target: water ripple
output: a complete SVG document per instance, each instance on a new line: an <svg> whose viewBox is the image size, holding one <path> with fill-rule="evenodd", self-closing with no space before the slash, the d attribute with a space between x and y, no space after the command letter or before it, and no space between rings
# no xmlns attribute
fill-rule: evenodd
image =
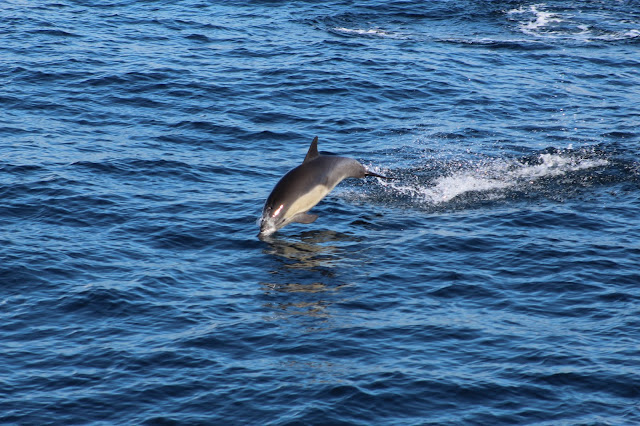
<svg viewBox="0 0 640 426"><path fill-rule="evenodd" d="M8 0L1 7L0 164L0 334L2 338L0 422L26 424L69 423L411 424L438 423L637 424L637 365L640 187L637 31L638 12L627 2L426 2L312 3L234 2L76 2L36 3ZM268 240L258 240L256 221L267 195L281 176L302 161L314 135L320 136L322 150L351 157L394 180L346 180L312 210L320 217L311 225L292 224Z"/></svg>

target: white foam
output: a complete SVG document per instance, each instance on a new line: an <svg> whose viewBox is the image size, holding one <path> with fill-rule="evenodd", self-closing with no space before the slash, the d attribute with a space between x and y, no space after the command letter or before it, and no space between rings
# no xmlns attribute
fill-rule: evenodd
<svg viewBox="0 0 640 426"><path fill-rule="evenodd" d="M339 32L347 34L352 34L370 36L386 37L393 38L397 37L397 35L377 28L369 29L351 29L343 27L336 27L332 30Z"/></svg>
<svg viewBox="0 0 640 426"><path fill-rule="evenodd" d="M536 4L530 6L526 9L522 7L508 11L507 15L511 16L516 15L531 14L533 15L533 19L526 21L522 21L519 26L520 30L526 34L531 35L538 35L540 30L548 26L553 23L559 23L563 21L558 14L542 10L547 5L543 4Z"/></svg>
<svg viewBox="0 0 640 426"><path fill-rule="evenodd" d="M475 176L464 173L460 174L438 178L434 187L426 188L421 191L426 201L429 201L435 204L444 203L452 200L460 195L470 192L487 192L508 187L508 183L501 180Z"/></svg>
<svg viewBox="0 0 640 426"><path fill-rule="evenodd" d="M640 37L640 30L634 29L622 33L624 34L621 35L625 38L635 38Z"/></svg>
<svg viewBox="0 0 640 426"><path fill-rule="evenodd" d="M621 32L612 32L594 37L592 38L596 40L609 41L614 41L627 40L636 38L640 37L640 30L632 29L627 31Z"/></svg>
<svg viewBox="0 0 640 426"><path fill-rule="evenodd" d="M510 10L505 12L508 19L517 21L519 30L524 34L538 38L553 39L572 39L585 42L596 41L614 41L632 39L640 37L640 30L634 28L630 29L618 30L595 29L588 23L582 22L589 17L578 10L571 12L558 13L550 11L545 3L539 3L529 6Z"/></svg>
<svg viewBox="0 0 640 426"><path fill-rule="evenodd" d="M482 162L469 169L454 171L448 175L436 178L430 185L426 186L418 182L410 183L395 180L389 181L378 180L381 185L400 195L409 196L417 201L435 205L448 202L464 194L471 193L483 193L489 200L501 197L500 190L525 186L545 177L557 177L570 172L607 165L608 161L604 159L582 159L560 154L540 154L535 164L523 163L517 160L508 160L500 159L487 162Z"/></svg>

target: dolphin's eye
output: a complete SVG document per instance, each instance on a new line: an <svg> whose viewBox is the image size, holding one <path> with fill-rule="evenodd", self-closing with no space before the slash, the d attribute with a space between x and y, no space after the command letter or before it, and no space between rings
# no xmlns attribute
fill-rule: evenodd
<svg viewBox="0 0 640 426"><path fill-rule="evenodd" d="M280 205L276 211L272 214L272 217L276 217L280 212L284 206L284 204L283 204L281 205Z"/></svg>

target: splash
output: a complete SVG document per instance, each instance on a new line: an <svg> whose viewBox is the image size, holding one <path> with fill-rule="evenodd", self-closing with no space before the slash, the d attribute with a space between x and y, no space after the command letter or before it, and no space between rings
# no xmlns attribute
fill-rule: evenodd
<svg viewBox="0 0 640 426"><path fill-rule="evenodd" d="M542 180L549 178L557 178L575 172L609 165L609 161L603 158L581 158L562 153L542 153L525 159L497 159L474 161L461 165L449 165L445 174L428 181L416 177L411 183L404 179L388 181L379 180L379 184L388 192L399 196L408 197L415 203L431 205L435 206L455 201L470 195L480 196L483 200L492 200L506 197L509 190L519 190L526 191Z"/></svg>
<svg viewBox="0 0 640 426"><path fill-rule="evenodd" d="M546 5L543 4L535 4L537 5L532 5L527 8L522 7L518 9L511 10L507 12L507 16L520 15L525 15L533 17L528 21L520 22L520 28L523 33L530 35L537 35L539 31L553 23L561 23L563 21L558 14L546 11L541 9Z"/></svg>
<svg viewBox="0 0 640 426"><path fill-rule="evenodd" d="M606 11L591 12L578 9L564 9L560 11L551 11L545 2L506 11L504 12L509 20L517 22L518 30L526 35L544 39L559 40L572 40L586 42L600 41L605 42L612 42L640 38L640 31L636 28L628 26L633 24L627 19L620 19L615 16L602 15Z"/></svg>

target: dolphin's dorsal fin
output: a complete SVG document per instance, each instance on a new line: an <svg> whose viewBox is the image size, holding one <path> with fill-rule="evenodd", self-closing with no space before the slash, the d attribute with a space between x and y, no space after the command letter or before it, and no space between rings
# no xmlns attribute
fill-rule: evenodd
<svg viewBox="0 0 640 426"><path fill-rule="evenodd" d="M315 158L319 156L317 145L318 141L318 137L316 136L311 143L310 147L303 162L303 164L314 159Z"/></svg>

